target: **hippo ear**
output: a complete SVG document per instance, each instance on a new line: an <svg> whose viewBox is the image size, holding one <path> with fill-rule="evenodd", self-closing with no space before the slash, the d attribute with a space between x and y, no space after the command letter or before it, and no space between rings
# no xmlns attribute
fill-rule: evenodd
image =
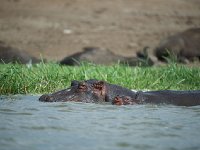
<svg viewBox="0 0 200 150"><path fill-rule="evenodd" d="M103 90L105 85L104 81L99 81L95 83L94 82L93 86L95 90L102 91Z"/></svg>

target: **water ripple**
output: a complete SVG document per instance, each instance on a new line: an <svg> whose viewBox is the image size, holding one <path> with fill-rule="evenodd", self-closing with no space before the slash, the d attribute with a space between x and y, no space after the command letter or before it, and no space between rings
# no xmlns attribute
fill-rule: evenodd
<svg viewBox="0 0 200 150"><path fill-rule="evenodd" d="M1 114L10 115L23 115L21 116L26 115L34 115L32 113L24 112L0 112Z"/></svg>
<svg viewBox="0 0 200 150"><path fill-rule="evenodd" d="M6 108L2 108L1 107L0 112L15 112L17 111L10 109Z"/></svg>
<svg viewBox="0 0 200 150"><path fill-rule="evenodd" d="M28 126L30 127L24 126L20 126L20 128L32 130L48 130L53 131L51 130L62 131L68 131L68 129L62 127L50 126Z"/></svg>

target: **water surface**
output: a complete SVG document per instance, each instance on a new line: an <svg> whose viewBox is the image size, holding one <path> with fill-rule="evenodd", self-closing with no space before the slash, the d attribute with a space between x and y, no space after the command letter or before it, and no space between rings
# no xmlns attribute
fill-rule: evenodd
<svg viewBox="0 0 200 150"><path fill-rule="evenodd" d="M141 150L174 150L178 149L183 150L193 150L200 149L200 106L186 107L167 105L146 105L124 106L118 106L98 104L72 103L74 102L61 103L46 103L38 101L39 96L28 96L17 95L13 96L0 96L0 150L54 150L123 150L134 150L132 149Z"/></svg>

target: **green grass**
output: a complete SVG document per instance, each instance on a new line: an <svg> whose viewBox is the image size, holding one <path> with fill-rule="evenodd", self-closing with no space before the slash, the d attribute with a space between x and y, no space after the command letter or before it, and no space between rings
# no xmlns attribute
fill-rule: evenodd
<svg viewBox="0 0 200 150"><path fill-rule="evenodd" d="M111 83L121 85L131 89L136 89L140 90L144 89L155 90L163 89L186 90L191 90L200 89L200 68L190 68L185 66L181 66L174 64L168 66L162 67L131 67L119 65L108 66L89 64L84 64L79 67L58 66L60 65L52 63L44 64L40 64L29 67L25 66L27 65L11 64L4 64L0 65L0 95L9 94L38 94L47 93L63 89L69 86L72 80L80 80L95 79L104 80Z"/></svg>

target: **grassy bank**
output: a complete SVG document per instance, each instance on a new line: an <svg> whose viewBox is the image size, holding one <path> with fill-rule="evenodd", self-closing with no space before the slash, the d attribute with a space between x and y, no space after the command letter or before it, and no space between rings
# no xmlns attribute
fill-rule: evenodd
<svg viewBox="0 0 200 150"><path fill-rule="evenodd" d="M117 64L113 66L105 66L90 64L85 64L79 67L74 67L60 66L56 64L50 63L48 64L41 64L30 67L28 67L25 65L18 65L8 64L0 65L0 94L26 94L30 93L35 94L39 94L51 92L59 90L68 87L70 84L71 80L84 80L94 78L107 81L111 83L117 84L133 89L152 89L150 90L166 89L189 90L200 89L200 68L191 68L183 66L178 66L174 64L169 66L161 67L148 67L146 68L121 66Z"/></svg>

